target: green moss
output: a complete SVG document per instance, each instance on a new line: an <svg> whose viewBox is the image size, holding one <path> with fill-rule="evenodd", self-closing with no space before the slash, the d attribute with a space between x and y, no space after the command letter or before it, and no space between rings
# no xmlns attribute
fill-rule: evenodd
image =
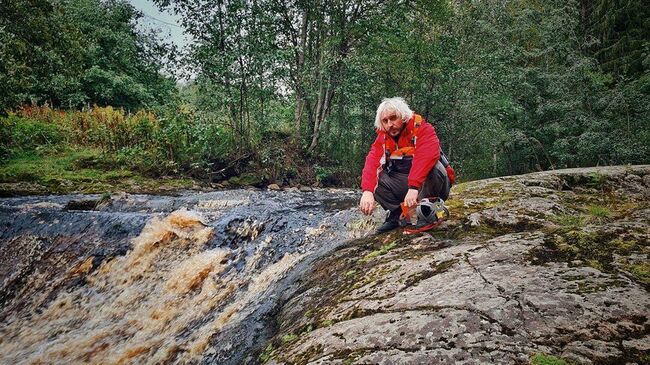
<svg viewBox="0 0 650 365"><path fill-rule="evenodd" d="M584 281L576 281L577 287L575 290L568 291L575 294L585 294L601 292L611 288L623 287L627 286L627 282L620 280L609 280L601 282L594 282L586 280Z"/></svg>
<svg viewBox="0 0 650 365"><path fill-rule="evenodd" d="M283 344L286 343L292 342L298 338L298 336L292 333L290 333L283 336L282 336L281 340Z"/></svg>
<svg viewBox="0 0 650 365"><path fill-rule="evenodd" d="M628 238L628 239L619 238L612 239L611 243L616 249L620 253L624 255L628 255L639 247L637 240Z"/></svg>
<svg viewBox="0 0 650 365"><path fill-rule="evenodd" d="M597 172L591 172L588 176L585 183L586 186L592 188L600 188L603 186L606 181L606 177L601 174Z"/></svg>
<svg viewBox="0 0 650 365"><path fill-rule="evenodd" d="M259 359L261 363L265 363L269 361L272 357L274 348L273 349L273 344L269 344L265 349L259 356Z"/></svg>
<svg viewBox="0 0 650 365"><path fill-rule="evenodd" d="M367 262L371 260L376 257L384 255L397 246L397 241L393 241L389 243L380 247L380 249L373 251L363 257L360 261L363 263Z"/></svg>
<svg viewBox="0 0 650 365"><path fill-rule="evenodd" d="M420 271L410 275L404 282L405 288L411 287L416 285L420 282L441 273L445 272L459 260L456 259L444 261L438 264L434 263L431 263L431 270L426 270Z"/></svg>
<svg viewBox="0 0 650 365"><path fill-rule="evenodd" d="M335 322L331 319L326 319L328 320L321 321L319 325L319 327L328 327L330 326Z"/></svg>
<svg viewBox="0 0 650 365"><path fill-rule="evenodd" d="M464 200L463 200L459 198L454 198L452 199L447 200L449 201L445 201L445 204L449 210L460 211L464 209Z"/></svg>
<svg viewBox="0 0 650 365"><path fill-rule="evenodd" d="M349 277L355 274L356 272L356 270L351 270L347 271L344 275L347 277Z"/></svg>
<svg viewBox="0 0 650 365"><path fill-rule="evenodd" d="M453 185L452 191L456 194L461 194L467 191L471 188L471 185L468 183L461 183L454 186Z"/></svg>
<svg viewBox="0 0 650 365"><path fill-rule="evenodd" d="M360 280L356 282L352 285L350 287L351 290L355 290L369 284L373 282L379 282L383 281L385 276L393 272L399 268L399 266L389 266L383 265L373 269L364 276Z"/></svg>
<svg viewBox="0 0 650 365"><path fill-rule="evenodd" d="M644 237L645 233L640 230L630 230L623 233L608 230L598 231L575 228L561 229L547 236L542 247L531 250L529 258L533 264L542 264L549 262L565 261L569 263L576 262L587 265L603 272L615 273L622 270L630 274L634 280L647 286L650 282L650 264L637 263L630 259L630 254L638 254L643 255L647 254L647 248L638 237ZM618 255L619 259L614 260L614 255Z"/></svg>
<svg viewBox="0 0 650 365"><path fill-rule="evenodd" d="M457 232L451 237L460 240L464 239L468 237L480 236L484 236L489 238L497 236L514 232L514 229L507 227L498 227L489 224L485 222L481 222L481 224L477 226L463 226L463 229Z"/></svg>
<svg viewBox="0 0 650 365"><path fill-rule="evenodd" d="M228 181L231 185L238 186L257 186L262 184L263 178L256 174L250 173L244 173L244 174L230 178Z"/></svg>
<svg viewBox="0 0 650 365"><path fill-rule="evenodd" d="M646 262L631 264L625 266L628 272L633 275L636 280L643 284L650 285L650 263Z"/></svg>
<svg viewBox="0 0 650 365"><path fill-rule="evenodd" d="M562 359L551 355L543 354L536 354L531 357L530 365L568 365L569 363Z"/></svg>

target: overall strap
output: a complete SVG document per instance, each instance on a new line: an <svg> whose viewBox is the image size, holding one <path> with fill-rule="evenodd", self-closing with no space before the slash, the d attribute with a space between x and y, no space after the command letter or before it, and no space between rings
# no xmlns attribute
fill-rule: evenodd
<svg viewBox="0 0 650 365"><path fill-rule="evenodd" d="M412 143L414 148L416 145L417 139L417 135L423 119L420 115L416 114L414 114L414 122L412 136Z"/></svg>

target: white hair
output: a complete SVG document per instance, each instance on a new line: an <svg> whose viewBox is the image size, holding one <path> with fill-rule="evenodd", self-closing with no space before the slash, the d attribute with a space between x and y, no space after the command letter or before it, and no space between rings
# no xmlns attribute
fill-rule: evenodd
<svg viewBox="0 0 650 365"><path fill-rule="evenodd" d="M386 111L393 111L405 122L411 119L413 115L413 111L409 107L405 100L400 97L393 97L391 98L384 98L378 107L376 114L375 123L375 127L379 130L383 128L381 122L381 115Z"/></svg>

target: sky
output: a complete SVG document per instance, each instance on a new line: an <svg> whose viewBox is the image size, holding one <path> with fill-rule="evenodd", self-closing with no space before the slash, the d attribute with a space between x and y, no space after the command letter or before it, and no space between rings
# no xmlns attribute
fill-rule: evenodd
<svg viewBox="0 0 650 365"><path fill-rule="evenodd" d="M185 36L182 28L180 24L180 16L174 14L170 12L160 12L154 3L149 0L128 0L135 8L143 12L145 18L141 19L141 26L161 30L163 38L170 37L171 41L181 48L185 46L189 43L189 37Z"/></svg>

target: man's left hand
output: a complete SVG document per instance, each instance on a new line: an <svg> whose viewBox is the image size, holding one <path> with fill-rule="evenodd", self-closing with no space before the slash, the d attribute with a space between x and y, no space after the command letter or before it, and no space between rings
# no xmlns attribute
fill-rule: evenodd
<svg viewBox="0 0 650 365"><path fill-rule="evenodd" d="M413 206L417 205L418 190L414 189L409 189L404 200L404 204L408 207L413 207Z"/></svg>

